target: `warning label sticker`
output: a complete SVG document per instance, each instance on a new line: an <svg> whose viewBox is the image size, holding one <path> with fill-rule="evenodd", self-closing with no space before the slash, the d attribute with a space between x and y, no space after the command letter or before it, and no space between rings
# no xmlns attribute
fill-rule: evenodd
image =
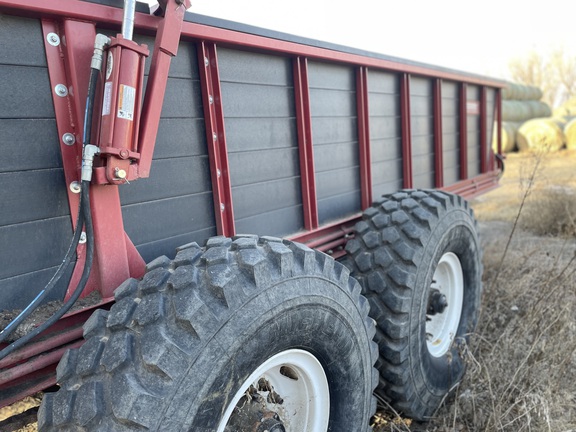
<svg viewBox="0 0 576 432"><path fill-rule="evenodd" d="M102 114L103 116L108 115L110 114L111 106L111 104L112 82L106 82L105 84L103 102L102 110Z"/></svg>
<svg viewBox="0 0 576 432"><path fill-rule="evenodd" d="M134 87L129 86L122 84L120 84L118 99L118 108L117 117L128 120L133 121L134 117L135 98L136 92Z"/></svg>

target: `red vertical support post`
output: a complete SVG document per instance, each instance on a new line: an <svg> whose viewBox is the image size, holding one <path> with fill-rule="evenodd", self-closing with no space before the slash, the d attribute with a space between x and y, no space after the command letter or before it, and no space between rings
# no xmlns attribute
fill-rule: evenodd
<svg viewBox="0 0 576 432"><path fill-rule="evenodd" d="M371 162L370 145L368 86L368 75L366 66L357 68L357 83L356 87L357 101L357 121L359 145L360 184L361 186L361 201L362 211L371 206L372 202Z"/></svg>
<svg viewBox="0 0 576 432"><path fill-rule="evenodd" d="M443 173L443 134L442 111L442 79L434 79L433 98L433 103L434 111L433 109L434 123L434 150L435 158L434 162L435 168L435 188L441 188L444 186Z"/></svg>
<svg viewBox="0 0 576 432"><path fill-rule="evenodd" d="M226 140L220 81L216 47L214 43L201 42L198 49L200 77L201 81L207 144L210 162L210 167L217 233L229 237L235 235L235 230L232 195Z"/></svg>
<svg viewBox="0 0 576 432"><path fill-rule="evenodd" d="M496 92L496 125L495 125L497 133L497 151L500 156L502 153L502 89L497 89Z"/></svg>
<svg viewBox="0 0 576 432"><path fill-rule="evenodd" d="M64 133L72 135L70 148L62 148L63 164L67 185L74 181L78 181L82 149L83 114L87 91L91 57L93 50L95 35L95 24L66 19L59 30L53 23L43 21L43 30L45 34L59 32L60 39L67 42L58 46L58 52L51 48L46 51L50 77L53 89L57 87L76 90L68 91L66 96L54 96L57 126L62 140L67 143ZM105 186L91 185L91 211L94 225L95 259L89 283L82 296L98 289L104 298L111 298L114 290L125 280L130 277L140 277L144 272L145 263L125 234L124 230L118 186ZM65 298L70 297L80 278L85 247L81 244L78 249L78 260ZM70 199L71 213L75 223L77 212L78 201L75 197ZM66 100L65 107L61 104Z"/></svg>
<svg viewBox="0 0 576 432"><path fill-rule="evenodd" d="M410 75L406 73L401 74L400 97L401 122L402 144L402 155L403 177L403 187L408 189L413 187L412 156L411 131L410 89Z"/></svg>
<svg viewBox="0 0 576 432"><path fill-rule="evenodd" d="M310 106L310 101L307 59L303 57L295 57L293 65L294 86L296 109L301 180L304 220L304 226L306 230L311 230L319 228L314 164L314 155L312 135L312 124Z"/></svg>
<svg viewBox="0 0 576 432"><path fill-rule="evenodd" d="M487 90L485 86L481 86L480 103L480 172L485 174L488 170L488 145L487 122Z"/></svg>
<svg viewBox="0 0 576 432"><path fill-rule="evenodd" d="M468 174L467 165L468 161L467 150L467 133L468 129L467 124L467 84L462 82L460 89L460 158L460 179L464 180L468 178Z"/></svg>

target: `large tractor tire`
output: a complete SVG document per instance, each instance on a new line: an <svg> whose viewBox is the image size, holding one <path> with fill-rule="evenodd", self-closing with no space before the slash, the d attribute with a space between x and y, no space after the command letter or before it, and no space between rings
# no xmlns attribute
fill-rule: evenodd
<svg viewBox="0 0 576 432"><path fill-rule="evenodd" d="M370 314L377 322L376 340L380 353L377 364L380 374L380 380L376 393L399 411L414 419L425 420L431 416L448 393L462 379L466 364L465 351L468 337L475 329L479 312L482 274L481 251L474 216L467 202L458 196L438 191L408 190L385 196L364 212L363 219L355 227L356 237L347 243L348 263L354 277L359 280L372 308Z"/></svg>
<svg viewBox="0 0 576 432"><path fill-rule="evenodd" d="M115 431L192 431L199 432L270 431L367 431L376 406L373 394L379 376L373 366L377 356L377 346L373 341L374 323L368 316L369 306L358 283L350 277L347 269L326 255L299 244L266 237L240 236L234 240L218 236L209 240L205 249L193 244L180 248L174 260L163 257L151 262L142 281L128 280L115 291L116 302L108 312L97 310L84 326L85 343L81 348L66 352L57 369L60 391L46 394L39 412L39 430L44 431L78 430Z"/></svg>

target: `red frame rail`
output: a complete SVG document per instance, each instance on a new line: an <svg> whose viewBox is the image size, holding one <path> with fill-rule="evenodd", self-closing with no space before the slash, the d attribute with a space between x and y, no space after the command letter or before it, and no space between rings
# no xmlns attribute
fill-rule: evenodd
<svg viewBox="0 0 576 432"><path fill-rule="evenodd" d="M217 229L218 234L232 237L235 233L233 205L218 68L217 48L221 45L282 55L293 58L294 87L303 202L304 231L290 237L338 257L344 254L344 247L361 213L320 227L318 220L308 78L308 61L312 59L349 65L356 68L356 91L362 210L368 207L372 200L368 73L371 69L399 73L402 123L403 186L409 188L413 185L411 146L410 99L410 80L412 76L433 78L434 114L435 186L470 198L497 186L499 170L493 170L494 162L486 159L490 153L487 132L486 88L496 88L495 100L498 148L501 148L501 89L505 83L494 80L385 59L312 46L185 21L176 28L162 18L136 13L135 29L142 33L162 34L154 51L153 62L141 124L140 169L133 176L146 177L149 172L168 72L169 60L176 52L178 37L197 43ZM68 41L56 48L45 42L51 85L63 84L77 90L65 98L53 96L59 135L72 134L78 143L82 134L83 104L85 100L89 67L96 26L119 29L122 22L123 11L118 8L75 0L28 0L24 2L13 0L0 0L0 12L42 19L44 38L53 31ZM86 294L94 290L101 291L105 304L111 300L113 290L127 277L141 277L145 264L124 231L117 185L93 185L92 202L96 241L96 260ZM68 316L40 337L31 345L7 358L0 366L0 378L5 377L0 390L18 388L8 398L0 397L0 407L54 383L54 369L64 345L77 346L80 326L88 315L76 313ZM460 82L460 182L446 188L443 183L442 142L442 81ZM467 84L480 86L481 174L469 180L467 170L467 90ZM80 155L77 146L70 146L60 142L72 220L75 224L78 197L69 186L79 179ZM84 246L78 247L78 264L83 262ZM70 285L74 287L79 277L77 269ZM62 323L69 323L70 330L62 330Z"/></svg>

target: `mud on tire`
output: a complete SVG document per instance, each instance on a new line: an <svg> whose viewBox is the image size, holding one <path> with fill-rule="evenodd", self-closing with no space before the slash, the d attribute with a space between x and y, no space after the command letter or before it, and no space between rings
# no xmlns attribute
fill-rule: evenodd
<svg viewBox="0 0 576 432"><path fill-rule="evenodd" d="M465 369L463 354L469 335L475 329L480 305L482 268L480 247L473 213L467 202L459 196L437 191L406 190L383 197L364 213L363 218L355 227L356 237L347 244L348 257L345 262L361 285L371 307L370 315L378 322L375 340L379 346L379 358L376 365L380 373L380 380L376 393L399 411L415 419L424 420L432 415L448 392L462 379ZM443 287L435 279L442 280Z"/></svg>
<svg viewBox="0 0 576 432"><path fill-rule="evenodd" d="M129 279L115 291L116 302L109 311L96 311L84 326L85 344L80 348L66 352L57 369L60 391L46 395L39 412L39 429L43 431L70 430L134 431L147 430L178 430L215 431L231 399L255 368L278 353L293 349L302 350L312 354L324 368L329 388L330 408L329 431L369 430L369 421L377 406L372 393L377 383L377 372L373 366L377 356L373 322L368 316L369 306L358 283L350 277L347 269L326 255L299 244L266 237L240 236L233 239L218 237L210 239L205 249L192 244L179 248L174 261L163 256L150 263L142 280Z"/></svg>

